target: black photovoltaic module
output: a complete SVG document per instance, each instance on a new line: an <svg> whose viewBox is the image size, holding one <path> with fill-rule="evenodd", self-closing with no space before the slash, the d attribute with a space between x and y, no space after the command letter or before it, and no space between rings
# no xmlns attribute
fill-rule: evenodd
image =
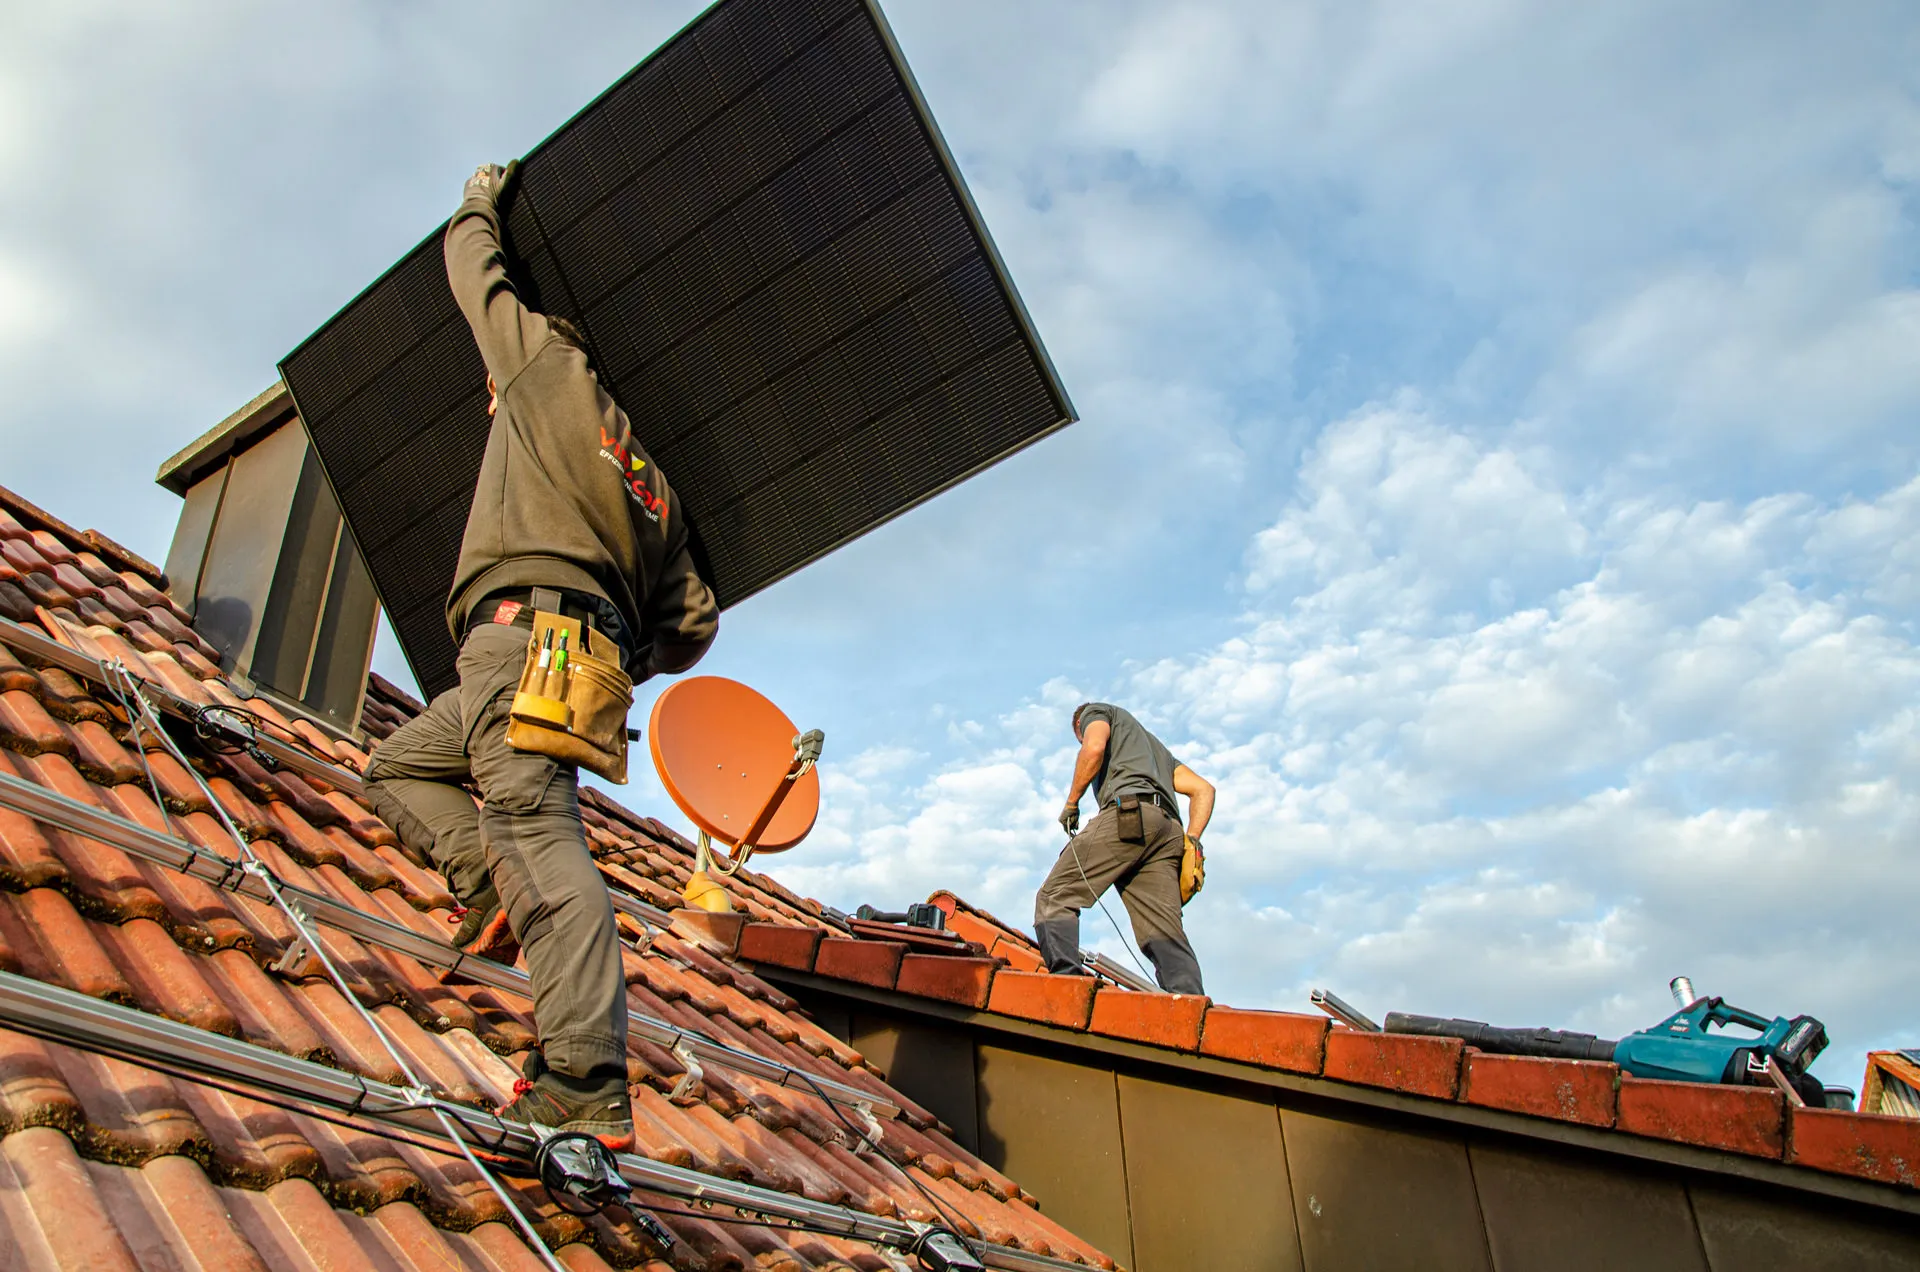
<svg viewBox="0 0 1920 1272"><path fill-rule="evenodd" d="M571 318L586 334L594 368L678 493L706 577L725 607L1074 419L1071 407L878 8L871 0L721 0L524 159L506 211L515 282L530 308ZM443 611L489 427L481 359L446 283L438 230L284 360L280 367L414 672L429 695L457 680Z"/></svg>

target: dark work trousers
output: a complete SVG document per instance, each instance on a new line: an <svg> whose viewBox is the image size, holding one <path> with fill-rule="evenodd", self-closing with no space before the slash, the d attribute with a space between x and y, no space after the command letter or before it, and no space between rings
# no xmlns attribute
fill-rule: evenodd
<svg viewBox="0 0 1920 1272"><path fill-rule="evenodd" d="M376 747L366 773L369 801L408 846L433 862L463 901L475 895L491 877L515 935L526 955L542 1052L549 1067L582 1079L597 1066L626 1066L627 1003L617 930L606 888L588 850L579 812L576 769L548 757L511 750L505 739L511 702L523 665L529 633L507 625L482 624L469 634L458 656L459 686L438 695L424 713ZM475 782L485 803L478 808L462 782Z"/></svg>
<svg viewBox="0 0 1920 1272"><path fill-rule="evenodd" d="M1185 839L1180 822L1156 805L1143 804L1144 844L1121 841L1116 806L1101 811L1064 849L1036 895L1034 923L1040 949L1050 971L1063 974L1083 970L1079 955L1080 911L1093 904L1109 887L1118 886L1140 948L1152 962L1158 984L1169 992L1198 995L1204 993L1199 965L1184 932L1180 894L1180 871Z"/></svg>

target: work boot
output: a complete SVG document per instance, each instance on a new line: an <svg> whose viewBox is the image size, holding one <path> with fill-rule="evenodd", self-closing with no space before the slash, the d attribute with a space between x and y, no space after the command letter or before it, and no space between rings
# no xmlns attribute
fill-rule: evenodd
<svg viewBox="0 0 1920 1272"><path fill-rule="evenodd" d="M459 926L451 939L453 945L464 952L507 965L512 965L518 956L520 947L512 932L496 889L490 881L458 914Z"/></svg>
<svg viewBox="0 0 1920 1272"><path fill-rule="evenodd" d="M634 1128L624 1067L598 1066L583 1080L547 1068L541 1052L530 1052L524 1067L525 1076L514 1083L514 1099L498 1111L506 1119L560 1131L591 1134L613 1152L631 1151L634 1141Z"/></svg>
<svg viewBox="0 0 1920 1272"><path fill-rule="evenodd" d="M1200 967L1190 944L1183 939L1160 938L1145 942L1141 948L1154 965L1155 977L1161 988L1170 993L1197 996L1205 996Z"/></svg>
<svg viewBox="0 0 1920 1272"><path fill-rule="evenodd" d="M1063 916L1035 921L1036 944L1048 971L1055 974L1084 974L1085 970L1078 941L1080 922L1078 912L1070 912Z"/></svg>

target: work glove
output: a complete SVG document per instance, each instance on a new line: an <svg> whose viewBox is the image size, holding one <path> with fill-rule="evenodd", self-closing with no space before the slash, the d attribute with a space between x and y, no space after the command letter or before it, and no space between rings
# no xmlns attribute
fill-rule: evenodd
<svg viewBox="0 0 1920 1272"><path fill-rule="evenodd" d="M1065 804L1059 817L1059 823L1067 835L1072 836L1077 833L1080 823L1080 809L1077 801Z"/></svg>
<svg viewBox="0 0 1920 1272"><path fill-rule="evenodd" d="M1183 906L1203 889L1205 876L1204 850L1200 840L1191 836L1186 836L1180 873L1181 902Z"/></svg>
<svg viewBox="0 0 1920 1272"><path fill-rule="evenodd" d="M490 163L480 165L464 185L463 198L481 197L495 205L517 173L518 160L514 160L504 167Z"/></svg>

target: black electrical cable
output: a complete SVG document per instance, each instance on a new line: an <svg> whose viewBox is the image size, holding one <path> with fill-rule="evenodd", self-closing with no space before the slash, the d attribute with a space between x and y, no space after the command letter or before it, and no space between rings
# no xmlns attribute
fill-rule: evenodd
<svg viewBox="0 0 1920 1272"><path fill-rule="evenodd" d="M197 706L191 714L196 736L217 754L246 753L269 769L279 768L279 762L259 749L256 743L221 740L221 734L239 731L231 728L223 730L212 721L219 716L237 717L246 720L255 737L264 734L321 762L338 768L339 758L319 749L299 733L249 708L214 703Z"/></svg>
<svg viewBox="0 0 1920 1272"><path fill-rule="evenodd" d="M984 1263L985 1259L981 1253L964 1234L961 1225L966 1221L934 1196L905 1168L894 1162L866 1132L853 1124L835 1102L828 1098L811 1074L797 1067L793 1071L812 1087L816 1096L822 1100L847 1130L900 1173L928 1203L934 1213L944 1218L951 1224L954 1236L977 1261Z"/></svg>

